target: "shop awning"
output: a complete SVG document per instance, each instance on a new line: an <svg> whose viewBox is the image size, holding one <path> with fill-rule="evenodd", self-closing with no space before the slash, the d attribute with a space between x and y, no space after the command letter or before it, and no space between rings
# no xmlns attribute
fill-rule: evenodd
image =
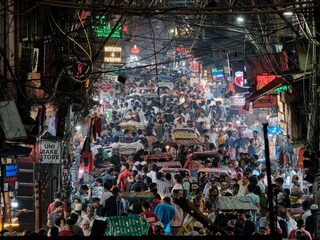
<svg viewBox="0 0 320 240"><path fill-rule="evenodd" d="M286 79L281 77L278 77L266 85L262 88L252 93L246 100L244 107L244 109L248 111L249 109L250 103L259 98L271 92L276 88L285 83L288 83L288 79L287 81Z"/></svg>

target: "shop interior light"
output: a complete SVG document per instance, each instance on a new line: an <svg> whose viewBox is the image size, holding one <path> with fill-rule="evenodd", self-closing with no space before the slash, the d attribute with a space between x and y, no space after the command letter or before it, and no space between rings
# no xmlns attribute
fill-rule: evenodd
<svg viewBox="0 0 320 240"><path fill-rule="evenodd" d="M78 132L81 128L81 126L80 125L76 125L75 128Z"/></svg>
<svg viewBox="0 0 320 240"><path fill-rule="evenodd" d="M167 153L169 150L170 146L168 145L165 146Z"/></svg>
<svg viewBox="0 0 320 240"><path fill-rule="evenodd" d="M11 201L11 207L13 208L17 208L18 206L18 202L16 198L14 197Z"/></svg>
<svg viewBox="0 0 320 240"><path fill-rule="evenodd" d="M238 16L237 18L237 22L241 22L240 23L244 22L244 18L242 16Z"/></svg>
<svg viewBox="0 0 320 240"><path fill-rule="evenodd" d="M282 14L287 17L293 16L294 13L291 11L286 11Z"/></svg>
<svg viewBox="0 0 320 240"><path fill-rule="evenodd" d="M4 228L13 227L19 227L19 223L4 223L3 227L4 225Z"/></svg>

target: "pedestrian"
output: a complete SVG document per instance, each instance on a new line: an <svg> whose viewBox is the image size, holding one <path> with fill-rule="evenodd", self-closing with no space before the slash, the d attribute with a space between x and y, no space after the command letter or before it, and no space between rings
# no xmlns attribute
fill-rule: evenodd
<svg viewBox="0 0 320 240"><path fill-rule="evenodd" d="M306 218L305 229L305 230L309 232L314 239L315 237L316 221L317 218L318 206L317 204L312 204L310 207L311 215Z"/></svg>
<svg viewBox="0 0 320 240"><path fill-rule="evenodd" d="M54 211L49 214L47 221L47 226L50 228L54 226L55 226L55 222L57 218L58 218L62 215L63 209L63 203L60 201L55 201L54 206Z"/></svg>
<svg viewBox="0 0 320 240"><path fill-rule="evenodd" d="M61 237L61 236L64 237L74 236L75 234L74 230L73 232L73 227L75 223L76 223L74 219L70 218L68 218L66 222L66 225L65 229L59 232L58 236Z"/></svg>
<svg viewBox="0 0 320 240"><path fill-rule="evenodd" d="M164 235L164 224L160 221L159 221L153 224L154 230L154 232L153 230L154 235L159 236Z"/></svg>
<svg viewBox="0 0 320 240"><path fill-rule="evenodd" d="M193 226L193 230L186 234L184 235L187 236L203 236L202 232L203 224L199 223L201 222L195 221L197 222L194 222Z"/></svg>
<svg viewBox="0 0 320 240"><path fill-rule="evenodd" d="M47 216L48 216L53 212L55 208L54 205L56 201L61 201L63 204L63 214L65 219L69 218L68 217L68 211L67 204L63 201L61 199L61 192L55 192L54 195L54 201L51 203L49 205L47 209Z"/></svg>
<svg viewBox="0 0 320 240"><path fill-rule="evenodd" d="M158 204L155 209L154 211L157 215L160 221L163 223L164 227L164 234L166 235L170 235L171 233L171 224L170 224L173 219L176 216L174 207L172 206L171 205L171 201L169 197L165 197L163 200L163 203Z"/></svg>
<svg viewBox="0 0 320 240"><path fill-rule="evenodd" d="M142 204L142 208L143 212L139 214L139 216L144 217L147 221L152 229L154 229L154 223L155 223L159 221L158 217L155 212L152 211L151 208L149 201L145 200Z"/></svg>

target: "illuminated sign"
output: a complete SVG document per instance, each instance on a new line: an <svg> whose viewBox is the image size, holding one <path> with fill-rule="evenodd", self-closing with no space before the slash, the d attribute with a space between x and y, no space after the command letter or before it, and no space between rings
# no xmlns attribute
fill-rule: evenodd
<svg viewBox="0 0 320 240"><path fill-rule="evenodd" d="M16 164L7 164L5 165L4 166L4 170L3 174L5 179L8 178L10 178L17 177L18 173L18 168Z"/></svg>
<svg viewBox="0 0 320 240"><path fill-rule="evenodd" d="M105 54L104 58L104 62L110 64L118 64L122 62L121 53L122 52L122 48L117 46L105 46L104 48Z"/></svg>
<svg viewBox="0 0 320 240"><path fill-rule="evenodd" d="M131 53L135 54L139 54L140 52L139 48L135 45L134 46L131 50Z"/></svg>
<svg viewBox="0 0 320 240"><path fill-rule="evenodd" d="M257 75L256 78L256 89L258 90L262 88L268 84L273 81L277 78L282 78L281 76L277 75L272 75L264 74L262 75ZM276 94L282 91L286 92L290 92L291 90L291 86L289 85L284 85L277 87L272 93Z"/></svg>
<svg viewBox="0 0 320 240"><path fill-rule="evenodd" d="M121 47L109 46L105 46L104 49L105 52L121 52L122 50L122 48Z"/></svg>
<svg viewBox="0 0 320 240"><path fill-rule="evenodd" d="M215 81L223 81L224 79L224 74L223 69L212 69L211 72L212 80Z"/></svg>
<svg viewBox="0 0 320 240"><path fill-rule="evenodd" d="M273 81L276 77L280 77L281 76L273 75L269 75L266 74L262 75L257 75L256 78L256 89L258 90L262 88L268 84L269 83Z"/></svg>
<svg viewBox="0 0 320 240"><path fill-rule="evenodd" d="M106 38L110 36L110 38L121 38L122 28L122 26L117 27L112 34L111 33L114 27L112 23L106 21L105 16L96 16L96 20L94 24L93 23L92 28L96 36L100 38ZM111 34L111 36L109 35Z"/></svg>

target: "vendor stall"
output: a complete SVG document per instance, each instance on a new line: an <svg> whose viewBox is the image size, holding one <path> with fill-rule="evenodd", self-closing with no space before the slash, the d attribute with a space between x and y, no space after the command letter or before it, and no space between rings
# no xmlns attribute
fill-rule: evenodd
<svg viewBox="0 0 320 240"><path fill-rule="evenodd" d="M172 138L174 143L181 146L191 146L200 145L202 144L200 140L200 134L193 129L189 128L177 128L172 130Z"/></svg>

